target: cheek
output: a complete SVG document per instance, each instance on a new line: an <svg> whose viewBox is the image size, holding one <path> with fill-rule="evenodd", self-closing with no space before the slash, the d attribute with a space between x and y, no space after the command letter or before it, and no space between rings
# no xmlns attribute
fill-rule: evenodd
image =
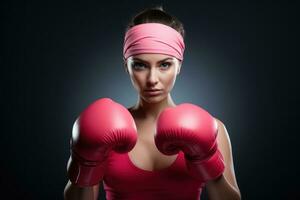
<svg viewBox="0 0 300 200"><path fill-rule="evenodd" d="M173 88L175 84L175 79L172 79L172 81L171 79L169 83L168 81L168 84L166 88L167 92L170 92Z"/></svg>
<svg viewBox="0 0 300 200"><path fill-rule="evenodd" d="M131 81L134 87L137 91L140 91L142 87L143 89L143 81L144 83L143 78L141 75L137 75L133 73L130 75L130 77Z"/></svg>
<svg viewBox="0 0 300 200"><path fill-rule="evenodd" d="M172 89L174 86L176 78L176 75L173 73L172 73L167 76L162 77L161 82L161 83L163 86L165 90L165 92L169 93Z"/></svg>
<svg viewBox="0 0 300 200"><path fill-rule="evenodd" d="M175 71L171 71L173 72L169 72L171 73L167 75L169 76L165 76L162 80L163 80L163 83L165 87L168 92L172 89L175 83L176 79L176 75Z"/></svg>

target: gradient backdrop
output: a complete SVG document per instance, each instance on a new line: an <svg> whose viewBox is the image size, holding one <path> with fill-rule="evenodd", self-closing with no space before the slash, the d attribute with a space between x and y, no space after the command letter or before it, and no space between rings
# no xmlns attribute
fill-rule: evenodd
<svg viewBox="0 0 300 200"><path fill-rule="evenodd" d="M0 186L1 194L7 197L2 199L63 199L63 190L67 182L66 166L69 155L69 142L73 122L83 109L98 98L109 97L128 107L136 103L137 95L122 65L122 50L124 30L130 18L136 13L149 6L162 5L166 11L174 15L184 23L186 34L186 48L183 66L172 93L175 104L190 102L199 105L224 122L231 139L236 175L243 199L300 199L299 190L299 144L299 118L298 111L299 75L296 69L298 65L297 27L296 4L264 2L255 3L227 3L187 1L116 1L81 3L44 2L26 3L22 1L1 2L1 69L1 122L0 147L1 152L0 177ZM104 199L104 193L102 189L100 199ZM204 190L203 199L207 199Z"/></svg>

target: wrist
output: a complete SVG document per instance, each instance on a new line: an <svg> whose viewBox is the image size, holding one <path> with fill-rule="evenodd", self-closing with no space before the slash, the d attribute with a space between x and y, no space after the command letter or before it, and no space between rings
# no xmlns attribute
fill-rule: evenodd
<svg viewBox="0 0 300 200"><path fill-rule="evenodd" d="M102 180L104 175L105 166L104 164L94 165L86 165L79 162L71 156L68 162L67 169L68 172L68 176L73 185L75 185L81 187L85 187L92 186L97 184Z"/></svg>
<svg viewBox="0 0 300 200"><path fill-rule="evenodd" d="M216 179L220 177L223 173L225 169L225 164L223 160L223 157L220 151L217 148L217 150L212 156L205 160L191 160L186 157L186 163L188 170L193 176L198 178L204 181L205 182L207 181Z"/></svg>

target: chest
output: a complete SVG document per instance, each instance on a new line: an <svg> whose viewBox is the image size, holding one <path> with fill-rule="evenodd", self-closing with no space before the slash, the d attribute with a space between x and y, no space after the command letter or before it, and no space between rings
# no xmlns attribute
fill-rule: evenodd
<svg viewBox="0 0 300 200"><path fill-rule="evenodd" d="M160 170L169 167L174 162L175 162L177 155L168 156L161 153L157 148L154 141L155 128L155 124L147 124L137 123L138 135L138 139L136 144L133 149L129 152L128 153L129 158L134 165L139 168L145 170L151 171L156 170Z"/></svg>
<svg viewBox="0 0 300 200"><path fill-rule="evenodd" d="M107 199L141 199L145 200L156 199L198 199L203 186L203 181L195 179L189 174L186 167L183 153L179 152L178 156L174 164L164 169L156 171L149 171L138 168L132 164L128 157L128 154L119 154L112 151L110 155L104 178L104 189L107 195ZM173 192L175 191L182 191L179 193ZM186 188L183 191L182 188Z"/></svg>

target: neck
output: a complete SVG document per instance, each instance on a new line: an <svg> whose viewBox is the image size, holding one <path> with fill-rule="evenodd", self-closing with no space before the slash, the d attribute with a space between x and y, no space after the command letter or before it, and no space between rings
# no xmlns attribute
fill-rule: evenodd
<svg viewBox="0 0 300 200"><path fill-rule="evenodd" d="M139 97L137 102L135 106L132 108L135 112L137 117L142 118L146 118L152 120L156 120L159 114L167 107L175 107L176 105L173 101L169 93L168 96L164 99L162 101L155 103L149 103L145 101L141 98Z"/></svg>

